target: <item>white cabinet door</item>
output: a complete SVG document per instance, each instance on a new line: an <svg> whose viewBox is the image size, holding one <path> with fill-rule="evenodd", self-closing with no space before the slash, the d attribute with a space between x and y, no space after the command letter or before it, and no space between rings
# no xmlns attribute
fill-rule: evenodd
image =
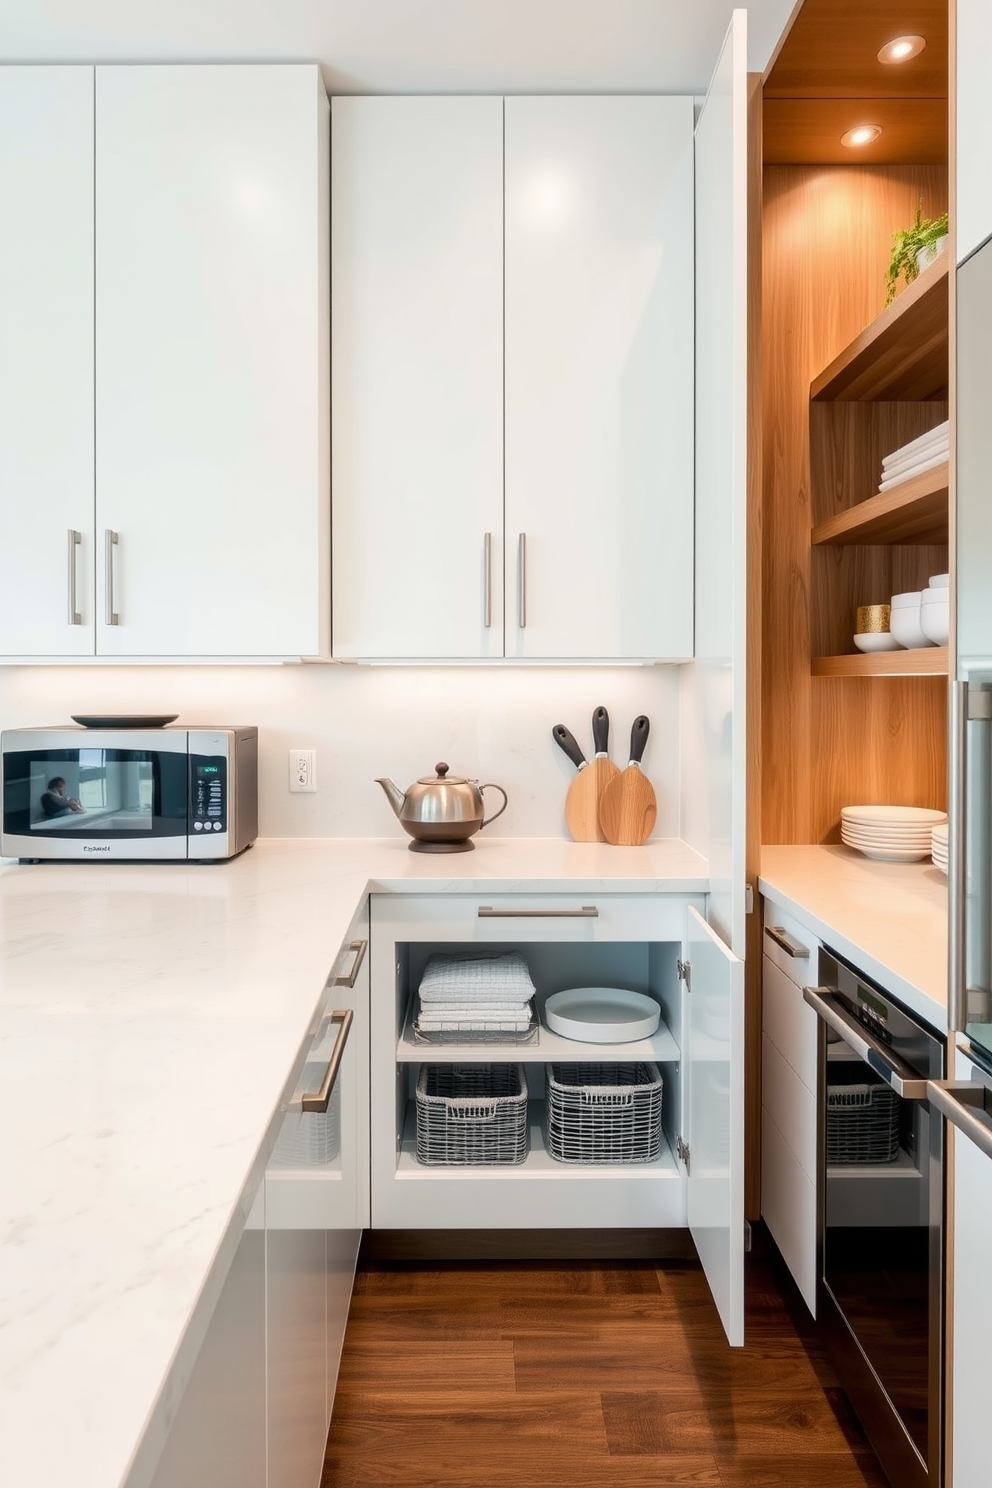
<svg viewBox="0 0 992 1488"><path fill-rule="evenodd" d="M693 519L693 106L690 97L510 97L505 100L506 202L506 440L507 656L523 658L685 658L692 655Z"/></svg>
<svg viewBox="0 0 992 1488"><path fill-rule="evenodd" d="M988 93L988 58L992 49L992 9L987 0L956 0L956 182L956 251L959 264L992 235L992 113Z"/></svg>
<svg viewBox="0 0 992 1488"><path fill-rule="evenodd" d="M0 656L85 655L94 650L93 581L94 468L93 463L93 73L92 67L0 67L0 529Z"/></svg>
<svg viewBox="0 0 992 1488"><path fill-rule="evenodd" d="M694 909L689 907L687 933L690 986L684 1001L683 1065L687 1070L690 1163L687 1185L688 1224L730 1344L744 1343L744 1098L744 967Z"/></svg>
<svg viewBox="0 0 992 1488"><path fill-rule="evenodd" d="M992 1321L992 1305L988 1283L990 1237L992 1233L992 1161L969 1138L948 1125L947 1129L953 1148L953 1228L948 1263L952 1284L951 1439L953 1488L986 1488L989 1480L987 1351ZM958 1070L961 1078L972 1078L970 1067Z"/></svg>
<svg viewBox="0 0 992 1488"><path fill-rule="evenodd" d="M336 97L332 104L333 647L342 658L489 658L503 655L503 105L496 97Z"/></svg>
<svg viewBox="0 0 992 1488"><path fill-rule="evenodd" d="M192 1371L172 1423L150 1488L266 1488L265 1234L263 1186L257 1196Z"/></svg>
<svg viewBox="0 0 992 1488"><path fill-rule="evenodd" d="M97 651L108 656L308 656L329 649L329 368L327 319L328 105L316 66L124 66L96 68L96 307ZM111 551L107 532L120 538Z"/></svg>

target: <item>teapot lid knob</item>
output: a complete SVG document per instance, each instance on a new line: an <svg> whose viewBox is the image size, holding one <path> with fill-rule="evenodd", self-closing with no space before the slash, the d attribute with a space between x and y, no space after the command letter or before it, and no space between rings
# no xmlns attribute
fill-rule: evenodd
<svg viewBox="0 0 992 1488"><path fill-rule="evenodd" d="M445 762L442 761L437 763L435 767L438 778L443 779L447 774L450 766Z"/></svg>

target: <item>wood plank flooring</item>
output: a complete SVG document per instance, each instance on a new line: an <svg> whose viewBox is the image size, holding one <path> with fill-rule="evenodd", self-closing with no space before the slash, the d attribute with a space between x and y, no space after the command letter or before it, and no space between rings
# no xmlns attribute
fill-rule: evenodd
<svg viewBox="0 0 992 1488"><path fill-rule="evenodd" d="M746 1347L732 1351L727 1345L703 1275L696 1263L605 1262L467 1263L362 1266L356 1281L328 1446L322 1488L653 1488L888 1488L870 1448L800 1312L789 1312L770 1263L748 1258Z"/></svg>

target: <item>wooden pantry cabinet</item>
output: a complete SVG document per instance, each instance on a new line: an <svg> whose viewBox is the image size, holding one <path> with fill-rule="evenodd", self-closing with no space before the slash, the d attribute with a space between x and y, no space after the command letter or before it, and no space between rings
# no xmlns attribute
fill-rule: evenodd
<svg viewBox="0 0 992 1488"><path fill-rule="evenodd" d="M693 653L693 108L689 97L334 98L332 106L333 647L342 659L684 659Z"/></svg>
<svg viewBox="0 0 992 1488"><path fill-rule="evenodd" d="M309 656L329 653L329 366L327 288L328 105L317 66L102 66L57 68L7 67L0 72L0 188L8 205L0 257L0 651L4 658L107 657L155 658Z"/></svg>

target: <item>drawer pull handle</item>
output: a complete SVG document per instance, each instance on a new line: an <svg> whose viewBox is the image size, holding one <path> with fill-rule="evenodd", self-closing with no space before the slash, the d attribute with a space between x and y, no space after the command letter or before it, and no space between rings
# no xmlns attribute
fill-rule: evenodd
<svg viewBox="0 0 992 1488"><path fill-rule="evenodd" d="M318 1092L304 1095L301 1100L302 1112L324 1114L327 1110L353 1020L354 1013L350 1008L346 1010L336 1010L329 1015L328 1022L339 1022L340 1026L322 1083Z"/></svg>
<svg viewBox="0 0 992 1488"><path fill-rule="evenodd" d="M957 1080L928 1082L927 1090L930 1103L976 1145L983 1154L992 1159L992 1127L987 1118L987 1091L982 1083Z"/></svg>
<svg viewBox="0 0 992 1488"><path fill-rule="evenodd" d="M367 940L356 940L351 942L349 949L355 953L355 958L349 973L336 976L332 985L350 988L354 987L369 944Z"/></svg>
<svg viewBox="0 0 992 1488"><path fill-rule="evenodd" d="M791 957L797 959L809 959L809 950L780 927L766 926L765 933L770 939Z"/></svg>
<svg viewBox="0 0 992 1488"><path fill-rule="evenodd" d="M478 909L478 918L541 918L546 917L563 918L567 917L584 918L594 918L599 916L599 909L594 906L585 906L573 909L504 909L481 905Z"/></svg>
<svg viewBox="0 0 992 1488"><path fill-rule="evenodd" d="M803 987L803 998L825 1024L834 1030L853 1051L901 1097L906 1100L925 1101L928 1097L928 1081L891 1054L884 1045L848 1015L839 1001L837 992L828 987Z"/></svg>

